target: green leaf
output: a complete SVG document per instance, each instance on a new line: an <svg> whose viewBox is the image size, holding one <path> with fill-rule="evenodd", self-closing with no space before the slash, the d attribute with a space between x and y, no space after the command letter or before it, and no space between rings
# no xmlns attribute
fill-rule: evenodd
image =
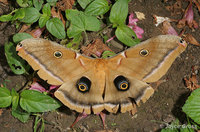
<svg viewBox="0 0 200 132"><path fill-rule="evenodd" d="M58 0L47 0L47 1L51 6L55 6L57 1Z"/></svg>
<svg viewBox="0 0 200 132"><path fill-rule="evenodd" d="M67 48L72 48L74 50L78 50L79 46L80 43L83 38L82 37L80 33L79 35L75 36L72 40L72 41L67 44Z"/></svg>
<svg viewBox="0 0 200 132"><path fill-rule="evenodd" d="M4 47L5 51L6 58L9 65L12 71L16 74L22 74L26 73L26 71L31 67L25 63L25 61L20 58L16 53L15 46L14 47L13 43L9 42L10 43L6 43Z"/></svg>
<svg viewBox="0 0 200 132"><path fill-rule="evenodd" d="M30 8L26 8L24 9L25 13L25 16L22 20L21 18L21 22L22 22L26 23L31 24L35 22L39 19L40 15L41 15L37 9L32 7L28 7Z"/></svg>
<svg viewBox="0 0 200 132"><path fill-rule="evenodd" d="M67 34L69 38L71 38L77 36L82 32L87 30L90 31L96 31L100 30L101 23L100 22L96 17L87 15L80 11L71 9L70 10L66 10L66 16L69 21L70 21L70 26L67 31Z"/></svg>
<svg viewBox="0 0 200 132"><path fill-rule="evenodd" d="M48 16L45 14L43 14L39 19L39 27L42 28L46 25L47 22L50 18L50 16Z"/></svg>
<svg viewBox="0 0 200 132"><path fill-rule="evenodd" d="M115 52L109 51L104 51L102 54L102 58L106 58L111 57L117 54L113 53Z"/></svg>
<svg viewBox="0 0 200 132"><path fill-rule="evenodd" d="M42 7L43 2L44 4L44 0L33 0L33 4L35 8L36 8L39 12Z"/></svg>
<svg viewBox="0 0 200 132"><path fill-rule="evenodd" d="M84 15L85 25L85 30L92 31L99 31L101 27L101 23L96 17L87 15Z"/></svg>
<svg viewBox="0 0 200 132"><path fill-rule="evenodd" d="M13 87L11 91L12 101L12 110L13 110L17 109L19 100L19 95Z"/></svg>
<svg viewBox="0 0 200 132"><path fill-rule="evenodd" d="M85 9L87 5L93 1L94 0L77 0L80 6L84 9Z"/></svg>
<svg viewBox="0 0 200 132"><path fill-rule="evenodd" d="M21 96L20 101L20 105L22 108L23 109L29 112L45 112L57 109L58 108L61 106L61 103L47 95L44 95L44 94L34 90L25 90L19 95Z"/></svg>
<svg viewBox="0 0 200 132"><path fill-rule="evenodd" d="M185 113L192 119L197 123L200 124L200 89L195 89L197 90L194 90L188 98L186 102L182 108Z"/></svg>
<svg viewBox="0 0 200 132"><path fill-rule="evenodd" d="M8 91L8 89L4 87L0 87L0 107L2 108L3 107L7 107L11 105L12 97L10 91L9 89Z"/></svg>
<svg viewBox="0 0 200 132"><path fill-rule="evenodd" d="M18 5L21 7L27 7L31 5L33 3L29 0L17 0Z"/></svg>
<svg viewBox="0 0 200 132"><path fill-rule="evenodd" d="M7 22L12 20L13 16L10 14L6 14L8 15L1 15L0 17L0 21L3 22Z"/></svg>
<svg viewBox="0 0 200 132"><path fill-rule="evenodd" d="M96 15L94 16L101 15L102 15L106 13L110 8L109 4L108 6L108 1L106 0L96 0L94 1L90 4L89 5L85 10L85 14L92 15Z"/></svg>
<svg viewBox="0 0 200 132"><path fill-rule="evenodd" d="M178 119L174 120L171 124L167 124L167 127L161 130L161 132L179 132L178 128L179 124L179 120Z"/></svg>
<svg viewBox="0 0 200 132"><path fill-rule="evenodd" d="M46 27L47 29L51 34L59 39L64 39L66 37L65 28L63 24L60 19L56 18L51 18L53 19L48 20L46 24Z"/></svg>
<svg viewBox="0 0 200 132"><path fill-rule="evenodd" d="M22 122L24 123L27 122L30 116L30 113L24 111L19 107L16 108L18 109L12 109L12 116L13 116L18 119Z"/></svg>
<svg viewBox="0 0 200 132"><path fill-rule="evenodd" d="M25 12L24 8L20 8L22 9L17 9L15 12L14 16L13 16L12 20L21 19L23 19L25 16Z"/></svg>
<svg viewBox="0 0 200 132"><path fill-rule="evenodd" d="M43 6L42 13L48 16L51 16L51 8L49 3L47 3Z"/></svg>
<svg viewBox="0 0 200 132"><path fill-rule="evenodd" d="M111 10L109 18L111 23L113 23L115 25L119 25L124 24L128 14L128 0L117 0L112 7Z"/></svg>
<svg viewBox="0 0 200 132"><path fill-rule="evenodd" d="M116 37L123 43L128 46L133 46L139 43L140 41L137 37L133 30L129 28L129 27L125 25L120 25L122 26L118 26L115 32Z"/></svg>
<svg viewBox="0 0 200 132"><path fill-rule="evenodd" d="M26 33L18 33L14 35L13 38L14 43L18 43L23 40L25 39L32 38L32 36L30 34Z"/></svg>

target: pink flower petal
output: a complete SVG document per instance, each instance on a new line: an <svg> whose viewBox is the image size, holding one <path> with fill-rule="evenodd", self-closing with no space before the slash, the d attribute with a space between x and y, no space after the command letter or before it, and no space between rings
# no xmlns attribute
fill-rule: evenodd
<svg viewBox="0 0 200 132"><path fill-rule="evenodd" d="M61 87L56 85L51 85L49 89L49 91L53 90L54 89L58 89L56 88Z"/></svg>
<svg viewBox="0 0 200 132"><path fill-rule="evenodd" d="M46 92L47 90L38 83L37 82L33 82L30 88L28 89L31 90L35 90L41 92Z"/></svg>
<svg viewBox="0 0 200 132"><path fill-rule="evenodd" d="M135 32L137 37L141 39L142 37L143 32L144 34L144 30L138 26L137 25L136 21L137 23L138 21L138 19L134 18L134 14L132 12L129 16L129 20L128 27L129 27Z"/></svg>

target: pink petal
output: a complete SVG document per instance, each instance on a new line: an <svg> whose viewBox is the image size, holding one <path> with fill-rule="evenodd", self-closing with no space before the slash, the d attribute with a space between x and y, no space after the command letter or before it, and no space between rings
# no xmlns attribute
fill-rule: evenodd
<svg viewBox="0 0 200 132"><path fill-rule="evenodd" d="M138 22L138 19L134 18L134 14L132 12L129 16L129 20L128 27L129 27L135 32L137 37L141 39L142 37L143 32L144 34L144 30L142 28L138 27L136 22Z"/></svg>
<svg viewBox="0 0 200 132"><path fill-rule="evenodd" d="M141 28L137 26L136 25L133 29L137 36L137 37L141 39L142 37L143 32L144 34L144 30Z"/></svg>
<svg viewBox="0 0 200 132"><path fill-rule="evenodd" d="M132 12L129 16L129 24L127 25L134 26L136 25L136 22L138 22L138 19L134 18L134 14Z"/></svg>
<svg viewBox="0 0 200 132"><path fill-rule="evenodd" d="M30 88L28 89L31 90L35 90L41 92L46 92L47 90L38 83L37 82L33 82Z"/></svg>
<svg viewBox="0 0 200 132"><path fill-rule="evenodd" d="M58 89L56 88L61 87L56 85L51 85L49 89L49 91L53 90L54 89Z"/></svg>

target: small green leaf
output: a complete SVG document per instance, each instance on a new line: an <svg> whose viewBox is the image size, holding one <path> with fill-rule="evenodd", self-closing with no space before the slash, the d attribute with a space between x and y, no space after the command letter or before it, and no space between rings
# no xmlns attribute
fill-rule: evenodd
<svg viewBox="0 0 200 132"><path fill-rule="evenodd" d="M57 1L58 0L47 0L47 1L51 6L55 6Z"/></svg>
<svg viewBox="0 0 200 132"><path fill-rule="evenodd" d="M10 14L6 14L8 15L1 15L0 17L0 21L3 22L7 22L12 20L13 16Z"/></svg>
<svg viewBox="0 0 200 132"><path fill-rule="evenodd" d="M101 27L101 23L96 17L87 15L84 15L85 23L85 30L92 31L99 31Z"/></svg>
<svg viewBox="0 0 200 132"><path fill-rule="evenodd" d="M74 50L78 50L79 46L80 43L83 38L81 34L78 35L74 37L73 37L72 41L67 44L67 48L72 48Z"/></svg>
<svg viewBox="0 0 200 132"><path fill-rule="evenodd" d="M25 13L25 16L22 20L21 18L21 22L22 22L26 23L31 24L35 22L39 19L40 15L41 15L37 9L32 7L28 7L30 8L26 8L24 9Z"/></svg>
<svg viewBox="0 0 200 132"><path fill-rule="evenodd" d="M26 73L26 72L30 67L29 65L25 64L25 61L20 58L16 53L15 46L14 47L13 43L9 42L10 43L6 43L4 47L5 51L6 58L9 65L12 71L16 74L22 74Z"/></svg>
<svg viewBox="0 0 200 132"><path fill-rule="evenodd" d="M102 15L106 13L110 8L109 4L108 6L108 1L106 0L97 0L93 1L93 2L89 4L85 10L85 14L92 15L96 15L94 16L101 15Z"/></svg>
<svg viewBox="0 0 200 132"><path fill-rule="evenodd" d="M32 38L32 36L30 34L26 33L18 33L14 35L13 38L14 43L18 43L23 40L25 39Z"/></svg>
<svg viewBox="0 0 200 132"><path fill-rule="evenodd" d="M13 87L11 91L12 101L12 110L13 110L17 109L19 100L19 95Z"/></svg>
<svg viewBox="0 0 200 132"><path fill-rule="evenodd" d="M46 25L47 21L51 18L45 14L43 14L39 19L39 27L42 28Z"/></svg>
<svg viewBox="0 0 200 132"><path fill-rule="evenodd" d="M197 123L200 124L200 89L195 89L197 90L194 90L188 98L186 102L182 108L185 113L192 119Z"/></svg>
<svg viewBox="0 0 200 132"><path fill-rule="evenodd" d="M8 89L4 87L0 87L0 107L2 108L3 107L7 107L11 105L12 97L10 91L9 89L8 91Z"/></svg>
<svg viewBox="0 0 200 132"><path fill-rule="evenodd" d="M19 95L21 96L20 101L20 105L22 108L23 109L29 112L45 112L57 109L58 108L61 106L61 103L47 95L44 95L44 94L34 90L25 90Z"/></svg>
<svg viewBox="0 0 200 132"><path fill-rule="evenodd" d="M64 39L66 37L65 28L63 24L60 19L56 18L51 18L53 19L48 20L46 24L46 27L47 29L51 34L59 39Z"/></svg>
<svg viewBox="0 0 200 132"><path fill-rule="evenodd" d="M27 122L30 116L30 113L24 111L19 107L16 108L18 109L12 109L12 116L13 116L18 119L22 122L24 123Z"/></svg>
<svg viewBox="0 0 200 132"><path fill-rule="evenodd" d="M110 22L116 25L119 25L124 24L128 14L128 0L117 0L114 4L111 9L110 16L109 15Z"/></svg>
<svg viewBox="0 0 200 132"><path fill-rule="evenodd" d="M71 38L77 36L82 32L87 30L90 31L96 31L100 30L101 23L100 22L96 17L92 16L86 15L82 12L77 10L69 9L71 10L66 10L66 16L67 18L70 22L70 26L67 31L67 34L69 38Z"/></svg>
<svg viewBox="0 0 200 132"><path fill-rule="evenodd" d="M77 0L80 6L84 9L85 9L87 5L93 1L94 0Z"/></svg>
<svg viewBox="0 0 200 132"><path fill-rule="evenodd" d="M104 51L102 54L102 58L106 58L111 57L117 54L113 53L115 52L109 51Z"/></svg>
<svg viewBox="0 0 200 132"><path fill-rule="evenodd" d="M51 16L51 8L49 3L47 3L43 6L42 13L48 15L46 16Z"/></svg>
<svg viewBox="0 0 200 132"><path fill-rule="evenodd" d="M35 8L36 8L39 12L42 7L43 2L44 4L44 0L33 0L33 4Z"/></svg>
<svg viewBox="0 0 200 132"><path fill-rule="evenodd" d="M122 26L118 26L115 32L116 37L123 43L128 46L133 46L139 43L140 41L137 37L133 30L129 28L129 27L125 25L120 25Z"/></svg>
<svg viewBox="0 0 200 132"><path fill-rule="evenodd" d="M32 5L32 4L31 0L17 0L18 5L21 7L27 7L31 5Z"/></svg>
<svg viewBox="0 0 200 132"><path fill-rule="evenodd" d="M12 19L13 20L19 19L23 19L25 16L25 12L24 8L20 8L22 9L17 9Z"/></svg>

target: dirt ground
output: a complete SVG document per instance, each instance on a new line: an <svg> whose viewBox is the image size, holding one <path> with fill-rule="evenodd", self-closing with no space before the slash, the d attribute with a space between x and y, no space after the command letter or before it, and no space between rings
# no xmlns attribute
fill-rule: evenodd
<svg viewBox="0 0 200 132"><path fill-rule="evenodd" d="M200 52L200 47L192 45L189 45L185 52L178 57L173 64L167 73L163 78L168 78L168 81L160 85L157 90L154 94L146 103L141 105L138 109L136 115L132 116L128 113L122 114L121 113L115 114L107 114L106 119L107 129L118 132L139 132L160 131L164 126L165 128L165 123L169 123L177 118L184 124L186 120L185 115L182 111L182 107L190 92L184 85L183 78L184 76L189 74L193 65L200 66L200 58L199 60ZM103 130L103 126L100 118L96 115L91 115L80 121L75 125L73 129L69 129L69 127L73 122L78 114L64 106L57 111L53 112L48 112L44 114L45 120L49 123L45 125L45 131L51 132L68 131L83 131L85 132L90 131ZM153 15L164 16L169 17L175 19L181 19L183 14L171 16L171 12L166 9L165 6L174 4L175 0L170 0L166 3L160 0L134 0L129 3L129 13L137 11L145 14L145 19L138 22L138 26L142 27L145 31L144 35L143 40L162 34L160 26L156 27L153 22ZM15 26L10 23L0 23L0 83L8 79L7 86L9 89L13 88L18 89L25 84L26 80L25 76L18 76L13 74L9 68L4 53L4 43L9 40L12 39L12 35L16 32ZM22 123L13 117L11 115L11 108L3 109L2 108L3 112L0 116L0 132L29 132L33 131L34 117L26 123ZM185 32L191 34L200 42L199 34L200 34L199 28L193 31L188 28L187 27ZM9 12L9 6L3 6L0 3L0 15L5 14ZM200 24L200 18L198 12L198 10L194 7L194 19ZM183 1L183 9L186 9L188 2ZM174 22L174 25L172 24L179 33L181 29L177 29Z"/></svg>

